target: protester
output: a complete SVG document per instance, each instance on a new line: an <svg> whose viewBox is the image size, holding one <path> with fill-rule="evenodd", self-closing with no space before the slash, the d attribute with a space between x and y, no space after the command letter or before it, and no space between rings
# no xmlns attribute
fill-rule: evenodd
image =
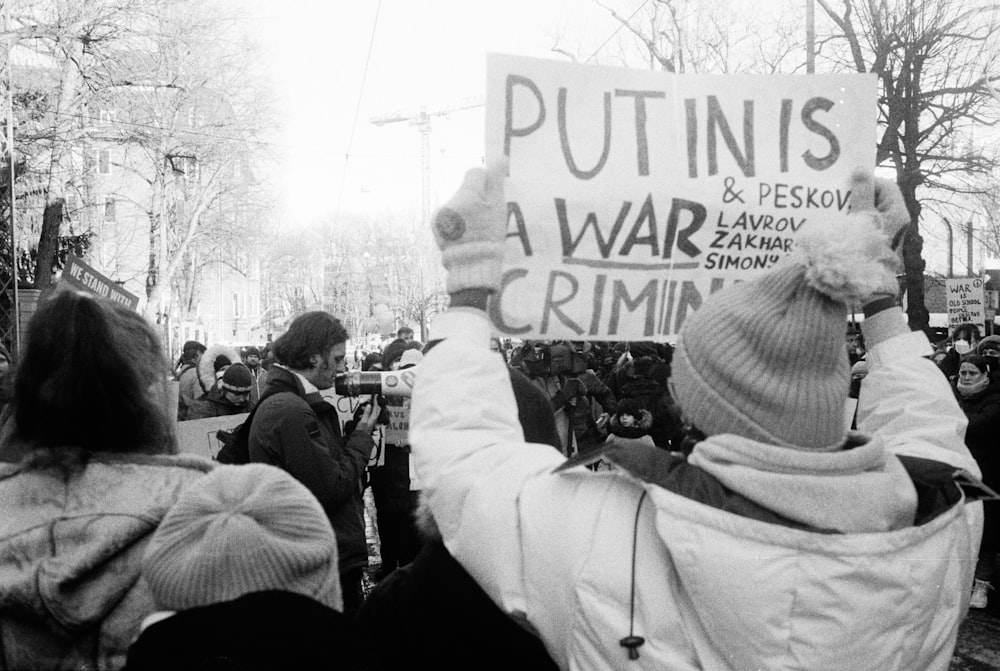
<svg viewBox="0 0 1000 671"><path fill-rule="evenodd" d="M649 433L656 444L665 449L671 449L673 443L678 441L681 425L679 412L668 388L671 367L670 362L661 357L656 343L639 341L628 344L628 349L631 359L618 368L609 378L608 385L618 400L633 399L639 402L651 415L654 421Z"/></svg>
<svg viewBox="0 0 1000 671"><path fill-rule="evenodd" d="M981 469L984 483L995 490L1000 489L1000 453L997 446L997 438L1000 434L1000 385L989 376L988 366L984 357L969 353L961 362L955 386L959 404L969 420L965 436L965 443ZM983 533L970 603L970 607L978 609L987 608L989 593L994 589L993 582L1000 553L1000 513L993 504L986 505Z"/></svg>
<svg viewBox="0 0 1000 671"><path fill-rule="evenodd" d="M227 368L233 364L243 362L234 347L219 343L210 346L200 358L198 365L198 374L201 387L210 391L217 386ZM200 399L207 398L208 392Z"/></svg>
<svg viewBox="0 0 1000 671"><path fill-rule="evenodd" d="M191 340L184 343L176 372L176 377L179 389L178 420L183 421L188 419L188 410L196 400L203 399L211 388L211 384L205 385L198 374L198 365L206 347L198 341Z"/></svg>
<svg viewBox="0 0 1000 671"><path fill-rule="evenodd" d="M1000 382L1000 336L995 335L991 335L980 340L976 347L975 352L982 357L989 370L990 377L996 382Z"/></svg>
<svg viewBox="0 0 1000 671"><path fill-rule="evenodd" d="M655 443L649 433L654 421L651 414L637 399L625 399L618 404L616 414L612 416L608 425L609 433L606 442L614 445L623 447L644 445L650 447L655 447Z"/></svg>
<svg viewBox="0 0 1000 671"><path fill-rule="evenodd" d="M119 669L143 619L155 609L147 583L139 579L141 556L152 533L184 489L203 477L214 465L208 460L177 453L172 419L164 409L169 388L163 372L167 362L154 329L136 312L109 301L66 289L41 302L28 327L25 350L16 374L12 416L0 444L0 569L0 669Z"/></svg>
<svg viewBox="0 0 1000 671"><path fill-rule="evenodd" d="M896 297L898 259L888 243L909 219L897 188L860 179L851 186L854 215L802 232L790 257L759 277L718 290L683 324L674 358L672 381L681 409L706 437L684 462L664 450L633 448L606 452L618 468L608 473L565 467L559 455L524 443L506 370L487 348L490 329L485 310L488 294L500 286L507 208L502 185L503 167L471 171L457 194L433 219L445 269L452 309L436 318L434 337L443 339L425 358L414 390L411 438L424 493L448 549L502 609L533 627L560 668L601 669L642 668L798 668L946 669L967 607L982 506L966 504L953 476L956 466L978 475L978 468L961 440L966 421L945 381L924 356L931 350L924 334L908 330ZM843 338L848 301L863 304L870 371L862 389L858 425L866 435L848 437L843 415L849 373ZM876 201L882 213L866 211Z"/></svg>
<svg viewBox="0 0 1000 671"><path fill-rule="evenodd" d="M254 383L254 379L247 366L241 363L236 363L225 368L221 377L204 399L195 401L189 409L187 418L191 420L224 416L249 412L250 406L249 402Z"/></svg>
<svg viewBox="0 0 1000 671"><path fill-rule="evenodd" d="M267 370L262 364L261 350L254 346L247 346L243 352L243 360L252 375L253 383L250 390L249 405L251 409L256 406L266 385L267 379Z"/></svg>
<svg viewBox="0 0 1000 671"><path fill-rule="evenodd" d="M370 478L369 482L376 511L376 521L380 545L381 564L374 575L376 580L382 579L400 566L406 565L413 560L421 546L414 520L417 504L417 492L411 479L409 438L406 431L397 427L394 432L390 426L385 438L381 463L369 469ZM419 349L405 345L405 349L392 365L392 370L403 370L417 365L423 357ZM385 399L385 411L409 418L410 398L398 396L390 396Z"/></svg>
<svg viewBox="0 0 1000 671"><path fill-rule="evenodd" d="M421 503L416 520L422 536L422 546L414 561L400 568L378 583L358 613L358 620L369 655L367 671L391 671L410 668L443 671L491 670L546 671L557 668L538 639L500 610L447 550L430 510ZM552 408L543 392L517 370L508 369L520 424L526 440L539 450L561 447Z"/></svg>
<svg viewBox="0 0 1000 671"><path fill-rule="evenodd" d="M304 486L279 469L259 464L220 467L185 491L164 518L150 542L142 562L142 573L161 611L154 614L128 654L128 671L172 671L176 669L356 669L361 658L356 630L343 614L336 545L333 531L319 503Z"/></svg>
<svg viewBox="0 0 1000 671"><path fill-rule="evenodd" d="M368 561L362 498L362 479L373 445L371 433L378 416L378 406L367 406L351 436L343 436L336 408L321 397L320 391L331 388L338 373L343 372L347 333L340 321L327 312L313 311L295 318L286 333L275 341L273 351L276 361L269 369L268 389L255 412L249 431L249 454L251 461L273 465L286 471L307 487L320 502L336 533L345 613L352 616L361 602L362 571Z"/></svg>

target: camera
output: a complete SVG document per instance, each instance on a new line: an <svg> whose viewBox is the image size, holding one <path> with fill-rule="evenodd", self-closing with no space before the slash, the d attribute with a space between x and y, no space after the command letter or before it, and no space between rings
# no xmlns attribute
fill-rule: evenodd
<svg viewBox="0 0 1000 671"><path fill-rule="evenodd" d="M407 397L411 396L415 377L416 367L398 371L351 371L337 375L334 385L337 395L354 397L368 395Z"/></svg>

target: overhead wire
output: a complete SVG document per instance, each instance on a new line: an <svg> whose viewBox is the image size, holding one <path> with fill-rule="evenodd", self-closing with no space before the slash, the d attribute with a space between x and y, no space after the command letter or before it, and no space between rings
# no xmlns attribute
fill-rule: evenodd
<svg viewBox="0 0 1000 671"><path fill-rule="evenodd" d="M584 62L585 64L590 62L622 29L648 4L649 0L644 0L628 18L620 24L616 30L611 33L608 37Z"/></svg>
<svg viewBox="0 0 1000 671"><path fill-rule="evenodd" d="M373 21L369 43L359 91L346 154L344 159L344 163L334 216L334 223L339 222L343 194L347 177L350 154L352 149L365 88L370 61L377 29L382 0L379 0Z"/></svg>

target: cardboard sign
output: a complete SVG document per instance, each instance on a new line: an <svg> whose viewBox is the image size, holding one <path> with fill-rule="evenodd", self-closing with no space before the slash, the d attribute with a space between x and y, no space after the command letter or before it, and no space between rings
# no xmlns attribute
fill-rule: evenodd
<svg viewBox="0 0 1000 671"><path fill-rule="evenodd" d="M983 327L985 323L985 302L984 281L980 278L960 278L958 279L945 279L946 289L949 331L953 332L956 326L963 323L971 323Z"/></svg>
<svg viewBox="0 0 1000 671"><path fill-rule="evenodd" d="M69 254L61 275L60 282L79 290L104 297L134 310L138 309L139 297L125 290L117 283L99 272L72 254Z"/></svg>
<svg viewBox="0 0 1000 671"><path fill-rule="evenodd" d="M232 415L179 422L175 424L180 451L186 453L197 454L214 460L223 446L216 435L219 430L232 431L246 420L249 412Z"/></svg>
<svg viewBox="0 0 1000 671"><path fill-rule="evenodd" d="M388 416L388 425L385 434L385 442L389 444L402 446L409 444L408 434L409 428L410 404L409 399L404 399L404 403L400 405L387 404L382 412L387 412Z"/></svg>
<svg viewBox="0 0 1000 671"><path fill-rule="evenodd" d="M332 387L325 390L321 390L320 393L324 400L334 406L337 410L342 434L343 434L345 424L353 418L354 413L363 401L367 400L368 397L339 396Z"/></svg>
<svg viewBox="0 0 1000 671"><path fill-rule="evenodd" d="M582 65L490 54L487 67L486 158L510 157L507 184L508 222L503 283L489 310L497 333L521 338L643 340L669 340L711 293L732 282L748 279L776 265L792 248L797 234L809 227L824 226L847 210L849 177L854 168L875 166L876 82L874 75L689 75Z"/></svg>

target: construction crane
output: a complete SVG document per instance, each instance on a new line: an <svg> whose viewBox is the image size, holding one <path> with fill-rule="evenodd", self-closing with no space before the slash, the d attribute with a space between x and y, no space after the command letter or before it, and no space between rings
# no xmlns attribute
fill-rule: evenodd
<svg viewBox="0 0 1000 671"><path fill-rule="evenodd" d="M416 127L421 134L422 207L423 224L428 224L430 217L430 137L432 129L431 118L436 117L446 117L453 112L480 107L484 105L484 96L469 96L444 106L434 107L423 106L407 108L396 110L387 114L377 115L370 118L370 122L377 126L398 122L407 122Z"/></svg>

